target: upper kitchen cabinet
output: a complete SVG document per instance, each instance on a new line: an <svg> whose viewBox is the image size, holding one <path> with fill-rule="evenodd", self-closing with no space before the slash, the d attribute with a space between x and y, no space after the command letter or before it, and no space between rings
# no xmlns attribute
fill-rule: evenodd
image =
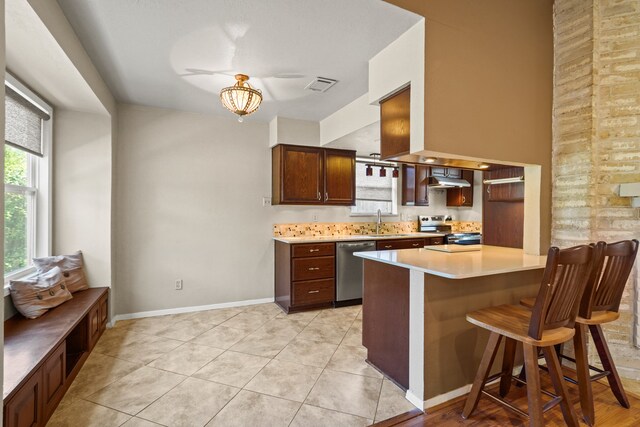
<svg viewBox="0 0 640 427"><path fill-rule="evenodd" d="M338 150L304 146L278 145L272 148L272 204L324 205L355 205L355 152L347 150Z"/></svg>
<svg viewBox="0 0 640 427"><path fill-rule="evenodd" d="M447 189L447 207L469 207L473 206L474 182L474 170L466 170L454 169L460 173L459 177L469 182L472 186L468 187L451 188ZM448 170L454 170L453 168Z"/></svg>
<svg viewBox="0 0 640 427"><path fill-rule="evenodd" d="M381 159L386 159L410 153L410 87L407 88L381 101L380 106L381 118L380 122L381 130Z"/></svg>
<svg viewBox="0 0 640 427"><path fill-rule="evenodd" d="M424 165L416 165L402 164L402 205L415 206L429 206L428 191L428 187L429 167Z"/></svg>
<svg viewBox="0 0 640 427"><path fill-rule="evenodd" d="M441 177L452 178L460 179L462 177L462 173L461 169L456 168L436 167L431 167L431 176Z"/></svg>
<svg viewBox="0 0 640 427"><path fill-rule="evenodd" d="M353 205L355 202L355 152L346 150L324 149L324 170L325 196L324 200L326 204Z"/></svg>

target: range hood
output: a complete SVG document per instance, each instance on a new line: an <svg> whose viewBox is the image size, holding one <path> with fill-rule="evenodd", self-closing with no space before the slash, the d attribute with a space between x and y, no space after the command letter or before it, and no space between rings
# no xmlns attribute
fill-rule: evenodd
<svg viewBox="0 0 640 427"><path fill-rule="evenodd" d="M431 188L441 189L452 188L467 187L471 187L471 184L467 180L454 178L432 176L428 178L428 183L427 185Z"/></svg>

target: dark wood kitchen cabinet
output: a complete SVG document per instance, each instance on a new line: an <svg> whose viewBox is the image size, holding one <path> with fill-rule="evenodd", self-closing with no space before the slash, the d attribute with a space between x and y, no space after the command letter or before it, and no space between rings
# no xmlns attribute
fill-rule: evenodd
<svg viewBox="0 0 640 427"><path fill-rule="evenodd" d="M331 306L335 298L335 243L288 244L280 241L275 241L275 302L287 313L316 307Z"/></svg>
<svg viewBox="0 0 640 427"><path fill-rule="evenodd" d="M417 165L402 164L402 205L409 206L429 206L428 189L429 166L415 164Z"/></svg>
<svg viewBox="0 0 640 427"><path fill-rule="evenodd" d="M447 189L447 207L469 207L473 206L474 184L474 171L470 170L462 170L461 174L461 178L469 182L472 186L468 187L451 188Z"/></svg>
<svg viewBox="0 0 640 427"><path fill-rule="evenodd" d="M346 150L324 149L324 193L324 204L352 205L355 204L355 152Z"/></svg>
<svg viewBox="0 0 640 427"><path fill-rule="evenodd" d="M402 90L385 99L380 102L380 126L381 136L380 149L381 159L388 159L404 155L409 154L410 150L410 86Z"/></svg>
<svg viewBox="0 0 640 427"><path fill-rule="evenodd" d="M418 239L412 239L382 240L376 242L376 250L385 250L408 249L417 248L425 246L425 240L420 238Z"/></svg>
<svg viewBox="0 0 640 427"><path fill-rule="evenodd" d="M314 147L287 145L278 145L272 148L272 204L325 205L355 205L355 151L345 150L326 149Z"/></svg>
<svg viewBox="0 0 640 427"><path fill-rule="evenodd" d="M456 178L459 179L462 177L462 173L461 169L456 168L438 167L431 167L430 172L431 176L440 177Z"/></svg>

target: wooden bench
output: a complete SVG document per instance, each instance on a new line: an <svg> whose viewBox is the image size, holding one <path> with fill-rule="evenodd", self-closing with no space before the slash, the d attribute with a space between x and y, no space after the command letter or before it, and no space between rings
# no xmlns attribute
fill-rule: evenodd
<svg viewBox="0 0 640 427"><path fill-rule="evenodd" d="M108 316L108 287L90 289L75 293L72 299L46 313L37 319L29 320L18 314L4 322L4 382L3 395L5 427L32 426L44 426L54 411L106 327Z"/></svg>

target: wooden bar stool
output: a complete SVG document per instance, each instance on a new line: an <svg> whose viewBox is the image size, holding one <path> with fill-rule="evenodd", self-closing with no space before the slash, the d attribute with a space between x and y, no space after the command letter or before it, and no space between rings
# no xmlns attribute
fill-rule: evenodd
<svg viewBox="0 0 640 427"><path fill-rule="evenodd" d="M512 376L512 372L516 347L516 343L522 343L527 377L528 416L530 426L542 426L544 412L560 403L565 423L570 426L578 426L577 416L568 397L559 362L553 346L570 340L574 334L574 324L581 298L589 278L593 253L601 248L585 245L562 250L555 247L550 248L540 289L532 311L520 305L504 305L483 309L467 314L466 318L469 322L491 331L490 337L462 414L463 418L469 418L477 406L481 393L493 400L506 406L523 416L527 417L526 413L503 400L510 388L512 379L522 381ZM556 394L544 393L554 398L542 407L540 380L538 365L538 348L541 348L547 363ZM502 337L506 339L501 372L489 378L489 374ZM500 377L499 397L484 390L485 384Z"/></svg>
<svg viewBox="0 0 640 427"><path fill-rule="evenodd" d="M587 424L593 425L595 421L595 413L591 382L606 377L611 389L621 406L629 409L630 405L609 350L601 325L607 323L615 321L619 318L619 306L625 286L632 269L638 251L639 241L634 239L610 244L598 243L604 247L598 254L598 259L594 259L592 276L587 285L580 305L579 314L576 319L575 328L575 334L573 339L575 359L560 353L561 359L566 359L575 363L578 382L566 376L566 380L578 385L580 394L580 401L583 417ZM591 332L603 369L588 365L587 329ZM522 305L530 308L534 307L534 298L527 298L520 301ZM590 375L590 370L597 371L596 375Z"/></svg>

